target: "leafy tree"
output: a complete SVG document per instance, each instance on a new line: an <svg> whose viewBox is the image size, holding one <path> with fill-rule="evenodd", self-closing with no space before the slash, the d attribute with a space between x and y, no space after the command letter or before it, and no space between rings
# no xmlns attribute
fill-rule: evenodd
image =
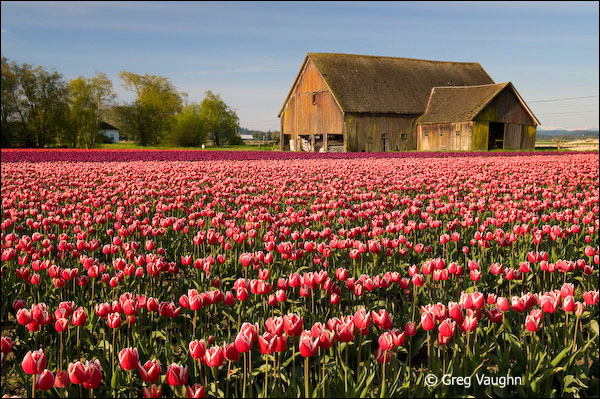
<svg viewBox="0 0 600 399"><path fill-rule="evenodd" d="M18 67L19 78L25 105L28 115L28 128L33 134L37 147L44 147L53 143L60 130L64 129L64 126L54 125L51 123L61 119L59 113L64 113L66 109L66 105L68 101L68 92L66 83L57 71L49 72L39 66L34 68L26 63Z"/></svg>
<svg viewBox="0 0 600 399"><path fill-rule="evenodd" d="M213 140L215 145L219 146L226 143L233 144L239 144L242 140L236 133L236 128L239 120L236 113L226 105L218 94L216 95L208 90L204 99L201 104L201 115L209 135Z"/></svg>
<svg viewBox="0 0 600 399"><path fill-rule="evenodd" d="M201 146L206 140L207 133L205 128L205 124L201 116L201 108L200 104L192 103L184 107L182 112L175 117L176 121L170 136L170 141L172 145L181 146Z"/></svg>
<svg viewBox="0 0 600 399"><path fill-rule="evenodd" d="M81 147L92 148L95 144L99 134L99 127L103 115L115 96L112 90L112 82L103 73L97 73L95 77L87 79L81 76L76 79L70 81L68 86L70 98L70 123L71 131L68 138L74 147L80 146ZM59 145L62 145L60 138Z"/></svg>
<svg viewBox="0 0 600 399"><path fill-rule="evenodd" d="M23 131L27 127L26 116L21 97L18 67L14 62L9 62L8 58L2 57L1 60L1 130L0 128L1 136L0 145L3 147L11 146L16 140L19 135L19 131Z"/></svg>
<svg viewBox="0 0 600 399"><path fill-rule="evenodd" d="M127 136L144 146L160 143L165 139L175 123L175 115L182 110L182 101L185 94L178 92L167 78L154 75L140 75L122 70L120 76L126 89L136 93L136 99L131 103L118 108L122 128Z"/></svg>

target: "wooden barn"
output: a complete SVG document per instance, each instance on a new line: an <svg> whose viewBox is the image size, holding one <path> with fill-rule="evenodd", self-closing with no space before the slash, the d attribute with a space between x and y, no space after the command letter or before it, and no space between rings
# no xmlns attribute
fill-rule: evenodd
<svg viewBox="0 0 600 399"><path fill-rule="evenodd" d="M510 82L475 86L451 87L438 87L432 89L424 114L416 120L418 150L484 151L496 149L533 149L535 145L536 127L539 123Z"/></svg>
<svg viewBox="0 0 600 399"><path fill-rule="evenodd" d="M497 85L478 63L447 62L345 54L308 53L279 114L281 126L280 150L317 152L340 151L360 152L365 151L453 150L486 150L494 147L533 149L536 127L539 123L510 83ZM446 129L453 129L454 139L450 140ZM445 140L434 138L434 131ZM453 87L460 91L443 91ZM458 100L463 92L467 98Z"/></svg>

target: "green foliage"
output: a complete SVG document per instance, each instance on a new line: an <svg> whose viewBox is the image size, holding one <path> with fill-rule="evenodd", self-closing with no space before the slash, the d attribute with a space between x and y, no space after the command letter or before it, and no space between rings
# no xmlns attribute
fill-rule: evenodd
<svg viewBox="0 0 600 399"><path fill-rule="evenodd" d="M170 135L169 140L170 144L176 146L183 146L196 147L201 145L206 141L207 133L204 122L201 116L201 105L194 103L185 106L180 114L176 115L175 124Z"/></svg>
<svg viewBox="0 0 600 399"><path fill-rule="evenodd" d="M210 139L216 146L245 144L237 133L238 118L235 112L223 102L220 96L208 91L201 104L191 103L184 106L186 94L178 91L167 77L146 74L142 75L124 71L120 74L124 88L135 93L137 97L132 102L114 106L115 95L113 91L112 82L104 73L98 73L90 78L80 76L67 83L57 71L48 72L40 66L34 67L28 64L19 64L2 57L2 84L1 133L0 146L47 147L51 146L92 148L107 141L101 134L100 125L101 121L109 121L119 127L120 135L144 147L160 145L169 145L187 147L198 147Z"/></svg>
<svg viewBox="0 0 600 399"><path fill-rule="evenodd" d="M213 141L216 146L227 144L243 144L241 138L236 135L236 129L238 122L238 118L236 113L224 103L220 96L208 90L204 99L201 104L201 115L206 127L209 136Z"/></svg>
<svg viewBox="0 0 600 399"><path fill-rule="evenodd" d="M123 85L126 89L136 93L136 98L132 103L119 107L118 112L121 122L121 128L127 136L143 146L161 143L175 125L175 115L181 111L184 94L179 92L167 78L155 75L140 75L122 70L120 77L124 81Z"/></svg>

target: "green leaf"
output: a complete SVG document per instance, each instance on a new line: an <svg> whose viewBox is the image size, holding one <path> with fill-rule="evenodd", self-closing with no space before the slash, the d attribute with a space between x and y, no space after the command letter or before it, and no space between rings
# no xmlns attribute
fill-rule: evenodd
<svg viewBox="0 0 600 399"><path fill-rule="evenodd" d="M556 367L564 358L570 350L572 348L569 346L565 348L550 362L551 367Z"/></svg>
<svg viewBox="0 0 600 399"><path fill-rule="evenodd" d="M590 329L594 332L596 336L600 335L599 330L599 324L597 320L594 319L590 321L590 326L589 324Z"/></svg>

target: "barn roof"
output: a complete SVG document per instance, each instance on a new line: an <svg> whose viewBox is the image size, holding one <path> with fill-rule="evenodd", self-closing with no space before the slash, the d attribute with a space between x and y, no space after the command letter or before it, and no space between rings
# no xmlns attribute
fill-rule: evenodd
<svg viewBox="0 0 600 399"><path fill-rule="evenodd" d="M284 103L284 108L309 57L323 77L343 112L420 114L424 112L431 89L438 86L454 86L477 85L495 83L478 63L450 62L422 60L403 58L359 55L326 53L308 53L294 84Z"/></svg>
<svg viewBox="0 0 600 399"><path fill-rule="evenodd" d="M452 87L435 87L431 89L431 93L426 108L425 113L417 119L417 123L423 124L444 123L473 120L489 103L505 89L509 88L514 92L526 111L531 117L535 123L539 125L539 122L517 92L513 85L509 82L503 83L472 86Z"/></svg>

